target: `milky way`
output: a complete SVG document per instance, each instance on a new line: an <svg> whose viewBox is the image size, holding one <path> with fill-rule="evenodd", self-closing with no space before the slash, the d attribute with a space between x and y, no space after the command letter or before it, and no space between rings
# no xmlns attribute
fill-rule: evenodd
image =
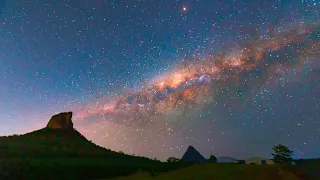
<svg viewBox="0 0 320 180"><path fill-rule="evenodd" d="M91 116L119 124L123 124L134 127L143 127L156 119L161 121L165 121L167 115L174 111L189 111L196 106L211 103L231 84L236 85L236 87L244 86L248 88L252 88L259 85L253 82L257 80L262 88L261 82L274 79L292 68L298 68L304 63L311 63L314 57L319 56L319 41L308 38L319 29L319 23L312 23L291 27L281 32L273 32L271 36L266 38L251 39L236 47L232 47L209 56L205 59L187 59L173 68L169 71L143 84L141 89L137 89L125 92L120 95L104 100L98 101L88 105L89 106L77 113L77 118L87 118ZM259 70L265 72L260 75L252 75ZM288 52L295 58L287 58ZM274 57L269 57L273 54L281 54ZM250 79L249 76L256 76Z"/></svg>
<svg viewBox="0 0 320 180"><path fill-rule="evenodd" d="M278 143L284 144L294 151L296 158L319 157L320 139L320 115L319 10L319 2L314 0L295 1L291 0L270 0L266 1L232 0L221 1L209 0L190 0L158 1L142 0L92 1L62 0L20 1L0 0L0 136L25 133L45 127L51 116L57 113L68 111L74 111L73 122L75 128L87 138L97 144L116 151L165 160L170 156L181 157L189 145L193 145L203 156L230 156L236 158L261 157L271 158L272 146Z"/></svg>

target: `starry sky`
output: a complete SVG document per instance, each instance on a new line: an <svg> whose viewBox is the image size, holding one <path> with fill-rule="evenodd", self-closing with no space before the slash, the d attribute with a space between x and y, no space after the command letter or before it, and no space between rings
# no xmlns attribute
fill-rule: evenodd
<svg viewBox="0 0 320 180"><path fill-rule="evenodd" d="M281 142L293 150L296 158L320 157L320 20L320 2L316 0L272 0L268 1L232 0L220 1L214 0L37 0L0 0L0 135L21 134L44 127L53 114L65 111L74 111L73 121L75 128L95 143L110 149L136 155L165 160L170 156L181 157L190 144L206 157L212 154L218 156L228 156L236 158L260 157L270 157L273 146Z"/></svg>

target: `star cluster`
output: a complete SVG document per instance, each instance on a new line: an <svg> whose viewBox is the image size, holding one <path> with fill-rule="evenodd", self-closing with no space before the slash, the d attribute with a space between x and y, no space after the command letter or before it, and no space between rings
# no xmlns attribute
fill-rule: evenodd
<svg viewBox="0 0 320 180"><path fill-rule="evenodd" d="M243 0L239 1L145 1L141 0L125 1L0 1L0 123L0 134L5 135L30 131L43 127L54 113L71 110L75 113L74 122L77 129L94 142L113 150L165 160L169 156L180 157L189 145L193 145L207 157L211 154L243 158L253 156L270 156L271 148L274 144L285 143L296 152L295 157L311 157L320 156L315 150L320 146L319 136L320 130L320 110L319 21L319 2L312 0L298 1L270 1L252 2Z"/></svg>

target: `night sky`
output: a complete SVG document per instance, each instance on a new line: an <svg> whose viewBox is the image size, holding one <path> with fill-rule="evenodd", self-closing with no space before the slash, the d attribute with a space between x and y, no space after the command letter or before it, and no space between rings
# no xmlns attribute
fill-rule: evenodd
<svg viewBox="0 0 320 180"><path fill-rule="evenodd" d="M51 116L58 112L74 111L73 119L75 128L92 141L107 148L117 151L164 160L171 156L181 157L190 144L206 157L212 154L218 156L228 156L236 158L260 157L270 157L274 144L283 143L295 152L295 158L320 157L320 17L320 2L316 0L256 0L228 0L224 1L212 0L49 0L0 0L0 136L25 133L45 127Z"/></svg>

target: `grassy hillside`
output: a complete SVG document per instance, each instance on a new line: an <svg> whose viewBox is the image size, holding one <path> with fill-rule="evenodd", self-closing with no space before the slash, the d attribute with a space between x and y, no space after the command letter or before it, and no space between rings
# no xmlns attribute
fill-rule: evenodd
<svg viewBox="0 0 320 180"><path fill-rule="evenodd" d="M56 129L56 130L44 128L33 132L22 135L17 135L6 137L0 137L0 152L3 157L42 157L74 157L79 157L77 156L86 157L99 157L103 156L106 157L127 158L132 156L117 153L107 149L100 147L89 141L76 130L64 130Z"/></svg>
<svg viewBox="0 0 320 180"><path fill-rule="evenodd" d="M298 175L303 174L313 180L319 180L320 178L320 158L316 159L303 159L295 160L296 165L297 163L297 168L287 167L286 169L289 171L291 171Z"/></svg>
<svg viewBox="0 0 320 180"><path fill-rule="evenodd" d="M139 170L147 171L151 173L156 172L162 172L174 169L184 165L180 164L170 165L142 157L137 157L115 152L98 146L88 140L75 130L56 130L44 128L24 135L18 135L6 137L0 137L0 178L7 179L88 179L113 177L131 174Z"/></svg>
<svg viewBox="0 0 320 180"><path fill-rule="evenodd" d="M230 164L225 163L221 164L198 164L179 169L171 172L161 174L157 176L151 176L147 173L136 173L127 177L113 178L113 180L294 180L305 179L300 177L289 171L287 171L280 167L276 165L256 165L234 164Z"/></svg>
<svg viewBox="0 0 320 180"><path fill-rule="evenodd" d="M75 130L54 130L45 128L40 130L36 131L23 135L17 135L6 137L0 137L0 152L3 157L27 157L66 156L77 156L84 155L88 156L93 155L102 155L112 154L112 152L97 146L91 143L84 138L80 133Z"/></svg>
<svg viewBox="0 0 320 180"><path fill-rule="evenodd" d="M82 158L79 157L75 158L19 158L0 160L2 176L0 174L0 179L11 180L24 179L28 179L32 180L37 179L43 179L47 180L54 179L56 180L61 179L67 180L100 179L116 177L129 175L140 171L147 172L151 174L165 172L185 166L185 164L173 164L149 162L136 160L137 161L132 161L124 159L93 158Z"/></svg>

